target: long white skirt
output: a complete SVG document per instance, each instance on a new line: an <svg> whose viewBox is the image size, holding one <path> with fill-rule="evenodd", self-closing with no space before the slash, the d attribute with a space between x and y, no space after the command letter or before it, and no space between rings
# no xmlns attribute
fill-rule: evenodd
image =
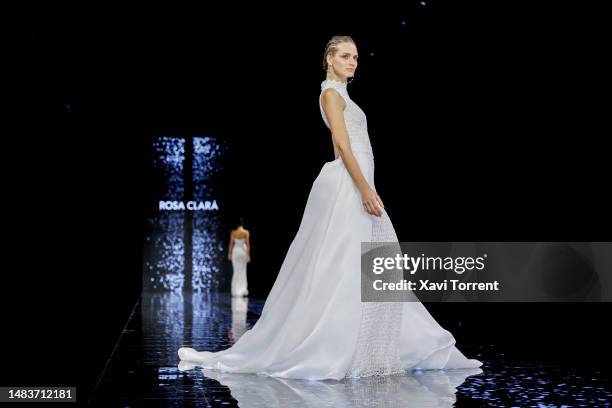
<svg viewBox="0 0 612 408"><path fill-rule="evenodd" d="M400 373L410 369L476 368L482 365L480 361L466 358L455 346L455 340L451 333L441 327L420 302L360 302L361 242L398 241L386 211L381 218L368 214L363 207L360 194L342 161L338 159L324 164L311 189L297 234L291 244L258 321L229 348L218 352L199 351L185 347L178 349L180 359L191 361L204 368L237 373L256 373L275 377L309 379L336 379ZM374 186L374 162L370 153L353 152L369 185Z"/></svg>
<svg viewBox="0 0 612 408"><path fill-rule="evenodd" d="M247 258L246 241L243 239L235 239L231 255L232 269L231 292L232 296L248 296L247 270Z"/></svg>

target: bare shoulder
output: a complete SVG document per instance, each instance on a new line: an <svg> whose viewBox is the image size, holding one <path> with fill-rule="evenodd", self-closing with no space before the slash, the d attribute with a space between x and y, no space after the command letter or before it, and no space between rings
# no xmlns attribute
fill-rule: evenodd
<svg viewBox="0 0 612 408"><path fill-rule="evenodd" d="M324 108L331 107L338 107L342 110L344 110L346 106L346 103L343 97L339 93L336 89L332 88L326 88L322 93L321 98L321 102Z"/></svg>

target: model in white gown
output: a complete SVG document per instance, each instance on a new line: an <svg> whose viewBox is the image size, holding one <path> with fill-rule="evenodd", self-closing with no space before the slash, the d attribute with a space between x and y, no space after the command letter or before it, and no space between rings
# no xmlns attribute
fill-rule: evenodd
<svg viewBox="0 0 612 408"><path fill-rule="evenodd" d="M231 283L231 292L232 296L248 296L247 271L247 256L248 258L247 249L246 238L235 238L231 256L233 271Z"/></svg>
<svg viewBox="0 0 612 408"><path fill-rule="evenodd" d="M420 302L361 302L360 272L361 268L361 242L397 242L397 237L386 211L380 217L367 213L363 206L360 193L340 157L324 164L310 191L298 231L290 246L258 321L232 347L218 352L200 351L186 347L178 349L179 357L205 368L238 373L256 373L276 377L310 379L337 379L401 373L411 369L448 369L481 367L481 361L466 358L456 347L453 335L441 327ZM374 190L374 159L367 129L366 115L349 97L346 83L327 78L321 85L321 92L332 86L347 101L344 117L352 151L365 178ZM330 127L319 98L324 123Z"/></svg>

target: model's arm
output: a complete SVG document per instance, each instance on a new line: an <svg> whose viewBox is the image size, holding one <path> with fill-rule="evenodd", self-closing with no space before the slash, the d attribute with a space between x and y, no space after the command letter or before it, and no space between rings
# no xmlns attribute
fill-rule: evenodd
<svg viewBox="0 0 612 408"><path fill-rule="evenodd" d="M233 239L233 232L231 232L230 235L230 240L228 246L228 260L231 260L231 256L234 242Z"/></svg>
<svg viewBox="0 0 612 408"><path fill-rule="evenodd" d="M321 102L324 111L328 120L332 134L342 160L346 168L362 196L362 202L366 210L370 214L380 216L382 215L383 202L376 192L371 188L362 173L358 163L354 156L350 147L350 142L344 118L343 112L347 104L334 88L329 88L323 91Z"/></svg>
<svg viewBox="0 0 612 408"><path fill-rule="evenodd" d="M247 231L246 240L246 246L247 258L247 262L250 262L250 232Z"/></svg>

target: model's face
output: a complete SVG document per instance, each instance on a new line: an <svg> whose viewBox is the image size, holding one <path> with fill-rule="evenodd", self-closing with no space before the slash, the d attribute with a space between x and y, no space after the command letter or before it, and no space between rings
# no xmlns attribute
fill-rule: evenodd
<svg viewBox="0 0 612 408"><path fill-rule="evenodd" d="M358 55L356 46L350 42L344 42L339 44L336 53L332 56L328 56L327 62L338 76L345 78L354 76L358 63Z"/></svg>

